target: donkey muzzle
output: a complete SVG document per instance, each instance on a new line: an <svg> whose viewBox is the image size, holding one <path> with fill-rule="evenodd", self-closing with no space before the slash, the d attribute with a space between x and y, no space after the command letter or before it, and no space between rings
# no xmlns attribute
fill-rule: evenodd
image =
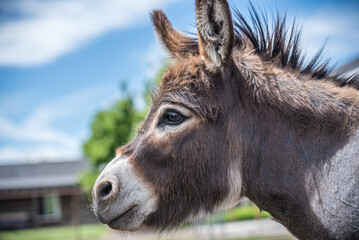
<svg viewBox="0 0 359 240"><path fill-rule="evenodd" d="M132 165L129 163L129 159L120 155L118 155L108 164L97 179L92 191L93 199L93 207L95 215L98 219L98 220L112 228L119 230L134 231L138 230L142 225L147 216L155 210L156 200L155 196L152 192L148 185L144 184L144 181L134 173Z"/></svg>

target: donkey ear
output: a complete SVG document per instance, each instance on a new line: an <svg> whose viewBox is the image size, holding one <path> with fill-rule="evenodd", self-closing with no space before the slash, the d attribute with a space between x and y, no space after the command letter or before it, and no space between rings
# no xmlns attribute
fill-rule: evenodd
<svg viewBox="0 0 359 240"><path fill-rule="evenodd" d="M235 35L229 6L227 0L196 0L196 19L199 43L199 52L207 61L209 68L216 69L226 62L228 59L234 44L234 39Z"/></svg>
<svg viewBox="0 0 359 240"><path fill-rule="evenodd" d="M164 13L160 10L154 10L151 14L152 21L156 32L159 38L173 57L181 57L192 54L199 54L197 41L184 35L173 29L172 25Z"/></svg>

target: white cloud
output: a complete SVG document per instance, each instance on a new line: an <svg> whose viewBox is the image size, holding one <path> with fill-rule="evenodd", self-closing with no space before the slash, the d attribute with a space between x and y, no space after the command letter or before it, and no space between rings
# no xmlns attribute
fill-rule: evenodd
<svg viewBox="0 0 359 240"><path fill-rule="evenodd" d="M27 66L43 64L53 60L77 48L92 39L111 30L123 28L132 25L138 24L148 19L149 12L155 8L159 8L168 3L177 0L140 0L134 1L112 0L91 0L87 1L75 0L48 1L32 0L22 0L13 4L6 9L15 9L24 16L20 19L6 22L0 25L0 65L11 66Z"/></svg>
<svg viewBox="0 0 359 240"><path fill-rule="evenodd" d="M160 43L157 38L156 41L150 42L147 48L142 51L142 49L139 50L137 49L132 52L131 56L134 60L139 62L142 66L144 66L143 70L139 71L133 79L136 82L144 82L142 80L153 81L154 79L162 68L170 58L168 53L163 46L162 47ZM136 97L134 98L135 102L135 107L142 110L146 108L146 103L143 98L143 94L145 90L146 84L137 84L130 86L130 90Z"/></svg>
<svg viewBox="0 0 359 240"><path fill-rule="evenodd" d="M21 124L17 124L5 119L0 119L0 138L5 138L7 141L12 140L17 144L8 143L7 145L0 147L0 164L15 163L24 162L55 161L67 159L77 159L81 157L81 141L75 136L56 130L50 126L38 127L33 128L26 124L28 123ZM24 143L30 143L30 145Z"/></svg>
<svg viewBox="0 0 359 240"><path fill-rule="evenodd" d="M49 126L46 126L47 122L48 121L44 121L45 125L41 126L41 120L35 125L31 123L31 119L22 124L16 124L12 122L7 119L0 118L0 137L13 140L20 141L45 142L51 143L55 143L63 146L72 147L78 143L73 137L67 134L58 131L53 129ZM47 115L47 113L43 113L42 115Z"/></svg>
<svg viewBox="0 0 359 240"><path fill-rule="evenodd" d="M352 58L354 54L359 54L359 29L357 12L355 8L350 8L350 6L337 7L329 6L328 7L324 7L317 11L305 17L306 18L301 17L300 21L303 25L303 49L307 52L309 56L313 56L323 45L327 39L327 45L325 49L325 55L335 61L345 63L345 60L350 54Z"/></svg>
<svg viewBox="0 0 359 240"><path fill-rule="evenodd" d="M153 42L147 50L148 51L144 52L141 56L141 59L145 66L146 66L146 70L144 74L146 78L153 78L164 65L164 64L169 58L170 57L168 53L165 49L163 45L162 47L160 43L157 39L157 41Z"/></svg>
<svg viewBox="0 0 359 240"><path fill-rule="evenodd" d="M0 148L0 164L14 164L25 163L46 162L57 161L76 160L82 158L81 154L79 150L80 146L75 148L65 148L57 146L52 146L48 144L40 145L33 147L18 147L8 146Z"/></svg>
<svg viewBox="0 0 359 240"><path fill-rule="evenodd" d="M95 111L102 106L104 99L113 98L114 93L109 86L96 86L95 88L91 88L72 93L68 95L50 100L38 106L27 116L19 123L12 120L11 116L11 111L7 112L2 109L0 112L0 139L5 139L7 143L0 148L0 163L14 162L19 161L25 162L38 161L49 161L67 159L75 159L81 157L82 153L81 147L83 139L87 133L82 131L81 135L67 132L58 128L55 123L57 121L62 121L74 118L72 122L75 126L80 125L75 118L79 114L85 115L88 120ZM80 128L85 128L82 122ZM8 98L13 99L10 95Z"/></svg>
<svg viewBox="0 0 359 240"><path fill-rule="evenodd" d="M5 113L9 115L15 115L20 114L28 109L29 105L29 103L28 99L30 99L34 97L30 90L26 90L28 91L22 91L20 90L16 92L11 94L0 94L0 115Z"/></svg>

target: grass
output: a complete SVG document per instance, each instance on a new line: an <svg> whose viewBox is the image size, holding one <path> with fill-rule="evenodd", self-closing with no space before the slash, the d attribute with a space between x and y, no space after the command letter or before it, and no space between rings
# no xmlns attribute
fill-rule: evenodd
<svg viewBox="0 0 359 240"><path fill-rule="evenodd" d="M233 238L227 240L291 240L295 239L293 237L283 236L274 236L270 237L259 237L255 238L257 237L251 238ZM184 240L182 239L162 239L165 240ZM212 239L216 239L218 238L214 238ZM226 239L228 238L223 238Z"/></svg>
<svg viewBox="0 0 359 240"><path fill-rule="evenodd" d="M0 240L76 240L76 234L74 226L65 226L63 227L55 227L32 229L20 230L6 231L0 232ZM213 223L226 222L238 221L243 220L265 218L270 217L269 213L264 211L260 212L258 208L253 205L248 206L244 206L238 207L230 211L220 213L214 216L210 217L210 219L204 220L204 223L209 222ZM94 224L92 225L81 225L78 230L79 233L81 233L81 239L86 240L96 240L101 238L105 236L108 231L106 227L100 224ZM287 240L293 238L283 237L268 237L266 238L250 238L246 239L238 238L232 240Z"/></svg>
<svg viewBox="0 0 359 240"><path fill-rule="evenodd" d="M33 229L19 230L6 231L0 232L0 240L73 240L77 239L75 229L73 226L65 226L63 227L53 227ZM81 239L86 240L96 240L104 236L107 232L106 227L100 224L94 224L90 225L81 225L78 229L78 231L81 235Z"/></svg>
<svg viewBox="0 0 359 240"><path fill-rule="evenodd" d="M271 217L269 213L265 211L261 211L254 205L251 205L247 206L243 206L237 207L229 211L221 212L213 216L209 217L208 221L205 220L204 222L218 223L221 222L231 222L245 220L267 218Z"/></svg>
<svg viewBox="0 0 359 240"><path fill-rule="evenodd" d="M0 232L0 240L76 240L75 235L75 231L73 226L67 226L65 227L59 227L43 228L22 230L8 231ZM108 231L106 227L102 225L98 224L92 225L82 225L79 230L81 231L81 240L97 240L104 237ZM246 238L234 238L230 240L293 240L293 238L288 236L279 236L277 237L268 237ZM171 240L167 238L163 239Z"/></svg>
<svg viewBox="0 0 359 240"><path fill-rule="evenodd" d="M264 237L248 238L234 238L230 240L293 240L293 237L285 236L277 236L275 237Z"/></svg>

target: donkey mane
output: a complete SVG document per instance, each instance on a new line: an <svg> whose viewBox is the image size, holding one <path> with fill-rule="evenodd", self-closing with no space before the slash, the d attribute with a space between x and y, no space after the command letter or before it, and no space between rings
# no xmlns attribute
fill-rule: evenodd
<svg viewBox="0 0 359 240"><path fill-rule="evenodd" d="M302 54L300 47L301 35L301 30L298 30L298 25L295 19L289 28L287 28L287 17L286 13L282 16L277 13L273 23L274 26L272 32L269 28L267 13L262 11L258 12L250 1L249 15L250 13L250 23L237 8L233 10L238 21L234 21L237 41L240 47L244 47L251 43L252 47L263 61L269 61L284 69L289 69L300 72L303 75L310 75L312 79L322 79L324 78L333 80L337 85L342 86L347 85L359 89L359 75L354 75L347 77L342 76L333 73L335 65L331 63L329 59L323 59L324 44L314 56L313 58L308 61L306 56Z"/></svg>
<svg viewBox="0 0 359 240"><path fill-rule="evenodd" d="M355 74L348 76L334 73L335 66L330 59L325 59L323 54L325 43L319 50L310 60L303 53L300 48L301 34L301 29L298 28L295 18L288 28L287 25L287 17L286 13L282 16L277 12L273 22L273 29L271 30L269 26L267 12L260 10L259 14L257 10L250 1L249 13L250 17L249 22L238 8L234 8L234 14L236 18L233 22L235 29L237 47L243 49L250 47L260 57L262 61L272 64L284 70L292 72L296 72L301 75L308 76L312 79L322 79L329 80L340 87L349 86L359 90L359 75ZM173 51L179 53L179 55L184 55L189 52L195 55L199 54L198 47L198 41L196 37L190 38L183 38L181 34L163 37L162 35L162 39L169 39L169 42L164 44L168 47L174 47ZM157 14L155 10L151 15L158 34L169 34L173 33L172 28L164 14ZM176 38L176 45L169 44Z"/></svg>

